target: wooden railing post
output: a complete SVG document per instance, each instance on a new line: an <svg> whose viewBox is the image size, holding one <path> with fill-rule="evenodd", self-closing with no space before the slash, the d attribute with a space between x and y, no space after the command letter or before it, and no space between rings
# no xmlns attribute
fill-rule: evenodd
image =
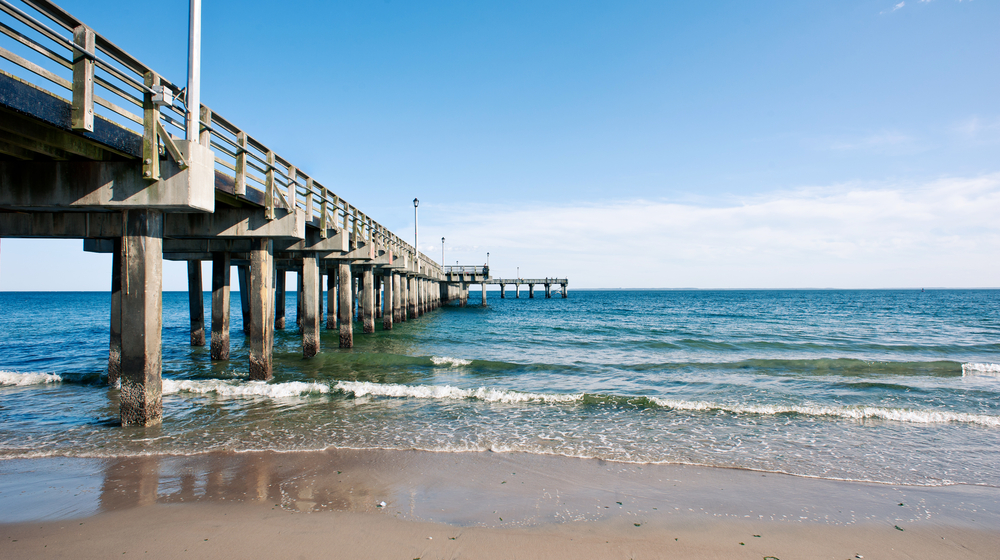
<svg viewBox="0 0 1000 560"><path fill-rule="evenodd" d="M203 105L200 109L200 120L202 124L199 128L199 143L203 146L210 147L212 130L211 132L212 111Z"/></svg>
<svg viewBox="0 0 1000 560"><path fill-rule="evenodd" d="M314 214L313 213L314 196L313 191L313 180L311 177L306 179L306 189L307 191L305 200L306 212L306 217L307 223L311 223ZM321 229L321 234L325 234L325 229Z"/></svg>
<svg viewBox="0 0 1000 560"><path fill-rule="evenodd" d="M153 101L153 92L145 91L143 98L143 110L144 114L143 125L143 140L142 144L143 156L143 177L148 180L159 181L160 173L159 146L157 128L159 116L159 109ZM160 77L153 72L147 71L144 76L145 85L150 89L160 85Z"/></svg>
<svg viewBox="0 0 1000 560"><path fill-rule="evenodd" d="M235 166L235 175L234 191L237 196L246 196L247 148L247 134L240 130L237 134L237 143L238 145Z"/></svg>
<svg viewBox="0 0 1000 560"><path fill-rule="evenodd" d="M74 29L74 42L77 47L73 52L73 80L71 113L72 127L75 130L93 131L94 123L94 61L91 57L95 54L95 46L96 36L94 31L85 26L81 25Z"/></svg>
<svg viewBox="0 0 1000 560"><path fill-rule="evenodd" d="M295 166L289 165L287 169L288 180L287 193L287 197L290 211L294 213L297 203L297 187L296 183L297 179L297 170ZM310 216L310 215L307 207L307 222Z"/></svg>
<svg viewBox="0 0 1000 560"><path fill-rule="evenodd" d="M326 187L321 187L321 215L320 224L321 230L320 234L322 240L328 238L328 211L329 207L328 198L328 193Z"/></svg>
<svg viewBox="0 0 1000 560"><path fill-rule="evenodd" d="M275 205L274 201L275 193L275 184L274 173L275 155L272 150L268 150L266 156L266 161L267 169L265 175L265 219L270 220L275 219Z"/></svg>

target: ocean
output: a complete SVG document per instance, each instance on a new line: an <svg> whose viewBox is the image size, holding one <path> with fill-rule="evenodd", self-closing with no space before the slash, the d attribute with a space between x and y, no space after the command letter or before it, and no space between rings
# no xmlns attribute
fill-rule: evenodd
<svg viewBox="0 0 1000 560"><path fill-rule="evenodd" d="M163 425L146 428L117 426L118 390L107 385L109 293L0 293L0 459L43 457L116 457L196 454L214 451L357 449L414 449L450 453L483 451L562 455L632 463L676 463L756 470L819 478L928 486L961 484L1000 486L1000 471L995 458L1000 442L1000 290L887 290L675 291L571 290L569 298L499 299L499 292L488 292L488 306L445 307L382 332L364 336L357 325L354 349L337 349L338 332L322 330L321 355L303 360L294 291L287 295L288 329L275 332L273 381L249 382L238 294L232 298L231 360L212 363L207 347L190 347L187 293L163 294Z"/></svg>

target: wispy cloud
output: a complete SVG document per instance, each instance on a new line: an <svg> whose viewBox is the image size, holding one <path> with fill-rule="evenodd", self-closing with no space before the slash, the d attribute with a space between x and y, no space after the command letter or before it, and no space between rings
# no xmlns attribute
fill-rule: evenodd
<svg viewBox="0 0 1000 560"><path fill-rule="evenodd" d="M993 136L1000 132L1000 118L986 118L978 116L973 116L956 124L953 128L954 131L966 137L973 139L981 139L985 136Z"/></svg>
<svg viewBox="0 0 1000 560"><path fill-rule="evenodd" d="M891 8L883 11L879 13L881 14L885 14L894 12L905 7L905 1L902 1L892 6L894 7Z"/></svg>
<svg viewBox="0 0 1000 560"><path fill-rule="evenodd" d="M519 266L522 276L568 275L577 286L600 287L811 287L978 286L999 284L1000 265L995 257L1000 251L1000 174L979 177L942 179L922 184L854 184L807 188L746 198L732 198L710 206L659 200L636 200L515 209L502 205L472 208L453 207L436 212L428 208L429 229L440 232L450 239L449 262L481 263L489 250L494 274L512 275Z"/></svg>

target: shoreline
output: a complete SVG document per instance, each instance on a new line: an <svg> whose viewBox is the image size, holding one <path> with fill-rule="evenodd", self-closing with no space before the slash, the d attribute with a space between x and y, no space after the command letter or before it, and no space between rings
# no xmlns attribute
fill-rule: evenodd
<svg viewBox="0 0 1000 560"><path fill-rule="evenodd" d="M668 464L637 464L524 453L406 451L331 449L306 452L215 452L196 455L87 459L62 457L0 460L0 540L5 558L49 556L102 557L136 552L151 557L173 557L187 549L203 556L259 555L322 557L332 549L343 557L399 558L654 557L668 553L704 557L923 557L982 558L1000 545L1000 489L987 486L911 486L831 480L738 469ZM290 542L278 533L297 535Z"/></svg>

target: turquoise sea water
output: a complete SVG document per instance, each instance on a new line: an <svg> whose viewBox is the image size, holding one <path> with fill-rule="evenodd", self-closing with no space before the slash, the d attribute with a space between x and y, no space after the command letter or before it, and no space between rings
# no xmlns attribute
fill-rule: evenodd
<svg viewBox="0 0 1000 560"><path fill-rule="evenodd" d="M488 307L446 307L374 335L355 334L355 349L337 349L337 332L323 330L321 355L303 360L292 292L287 301L288 330L276 332L274 381L249 383L238 296L233 298L232 360L212 364L207 347L188 346L187 293L165 293L163 337L164 421L152 429L117 427L117 390L106 385L109 293L0 293L0 458L51 456L107 457L146 454L188 454L220 450L301 450L337 447L545 453L633 462L667 462L756 469L816 477L924 485L973 484L1000 486L995 454L1000 445L1000 290L873 291L571 291L569 299L502 299L490 291Z"/></svg>

